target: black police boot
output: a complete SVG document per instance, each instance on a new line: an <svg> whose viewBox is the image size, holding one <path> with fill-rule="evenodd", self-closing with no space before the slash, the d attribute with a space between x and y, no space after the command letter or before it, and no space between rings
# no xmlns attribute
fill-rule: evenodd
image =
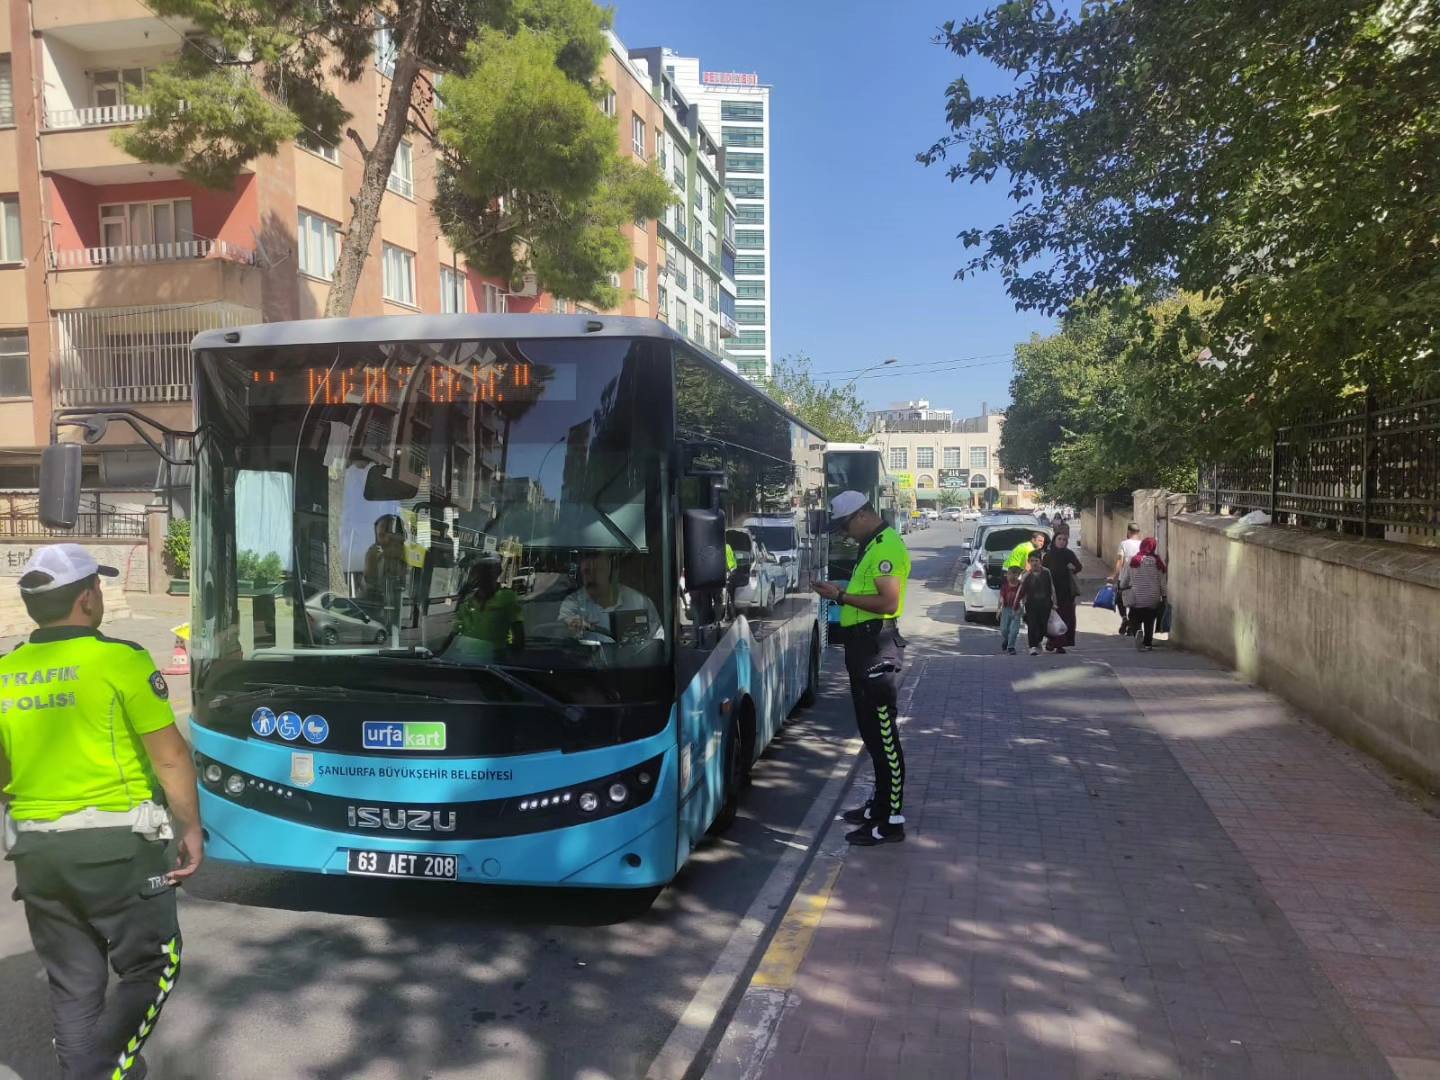
<svg viewBox="0 0 1440 1080"><path fill-rule="evenodd" d="M846 834L846 842L855 846L876 846L885 844L905 842L904 824L892 824L882 825L871 823Z"/></svg>
<svg viewBox="0 0 1440 1080"><path fill-rule="evenodd" d="M866 801L862 806L845 811L841 816L843 822L853 825L863 825L871 820L871 809L873 805L873 799Z"/></svg>

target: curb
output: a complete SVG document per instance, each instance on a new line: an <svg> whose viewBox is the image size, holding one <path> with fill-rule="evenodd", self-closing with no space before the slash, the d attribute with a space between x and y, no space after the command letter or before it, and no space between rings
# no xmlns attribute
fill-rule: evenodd
<svg viewBox="0 0 1440 1080"><path fill-rule="evenodd" d="M812 850L803 878L791 893L767 943L763 953L751 968L749 981L722 1034L702 1080L753 1080L761 1076L774 1048L774 1037L784 1019L786 1010L794 1006L793 984L819 926L850 849L843 836L847 828L835 812L854 781L864 755L857 753L833 802L822 796L806 820L807 827L817 810L828 805L829 819ZM903 688L900 721L908 718L916 684L927 666L922 659L916 672L907 678Z"/></svg>
<svg viewBox="0 0 1440 1080"><path fill-rule="evenodd" d="M644 1080L699 1080L708 1060L738 1013L731 1010L789 909L799 883L818 853L818 841L850 786L860 760L861 740L853 737L844 741L847 752L839 758L815 801L759 891L646 1072Z"/></svg>

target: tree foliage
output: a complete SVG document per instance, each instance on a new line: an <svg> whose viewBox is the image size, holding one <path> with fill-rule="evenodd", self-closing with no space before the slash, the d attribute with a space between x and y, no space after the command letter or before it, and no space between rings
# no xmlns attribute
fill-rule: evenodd
<svg viewBox="0 0 1440 1080"><path fill-rule="evenodd" d="M659 218L673 198L667 181L658 172L619 154L615 121L596 108L594 75L607 44L597 28L597 41L522 29L512 34L488 29L467 51L467 75L446 81L438 131L448 166L441 175L437 208L443 230L474 265L517 283L529 272L554 294L611 308L621 298L608 279L629 269L634 255L621 226L636 219Z"/></svg>
<svg viewBox="0 0 1440 1080"><path fill-rule="evenodd" d="M863 442L866 436L864 405L856 392L853 381L837 386L814 374L812 358L800 352L776 362L773 376L764 385L765 391L829 440L837 442Z"/></svg>
<svg viewBox="0 0 1440 1080"><path fill-rule="evenodd" d="M1067 311L1057 334L1036 337L1016 348L1012 401L1001 436L1000 455L1010 473L1035 484L1051 500L1081 507L1100 495L1154 486L1191 488L1198 459L1211 449L1212 435L1205 402L1212 389L1207 370L1192 361L1204 344L1215 305L1196 296L1174 295L1148 304L1132 290L1107 303L1093 297Z"/></svg>
<svg viewBox="0 0 1440 1080"><path fill-rule="evenodd" d="M989 182L1003 175L1017 209L1006 221L960 233L966 246L980 249L957 276L998 268L1018 306L1054 313L1092 292L1111 299L1129 288L1194 291L1216 301L1210 321L1214 354L1223 364L1213 421L1225 432L1282 419L1365 384L1411 386L1436 380L1440 335L1440 280L1435 260L1440 203L1440 26L1431 0L1093 0L1061 10L1049 0L1016 0L944 29L939 40L959 57L984 59L1015 78L1013 90L977 95L962 77L946 91L950 132L919 157L927 164L945 162L950 179Z"/></svg>
<svg viewBox="0 0 1440 1080"><path fill-rule="evenodd" d="M327 0L317 5L278 0L147 0L156 13L197 27L175 60L151 74L140 97L150 114L116 138L125 151L142 160L175 166L186 178L208 187L228 188L249 161L275 153L292 138L333 145L363 160L361 188L352 199L326 314L347 315L373 238L386 183L402 136L429 140L440 153L438 216L450 240L483 270L515 278L534 271L542 287L565 297L608 305L619 298L608 279L631 265L619 226L640 216L657 217L670 196L658 176L620 159L616 126L597 107L610 13L589 0ZM381 88L378 132L369 143L354 126L333 84L357 82L378 59L392 75ZM387 56L375 57L376 33L383 27L388 35ZM443 75L445 97L436 103L435 84Z"/></svg>

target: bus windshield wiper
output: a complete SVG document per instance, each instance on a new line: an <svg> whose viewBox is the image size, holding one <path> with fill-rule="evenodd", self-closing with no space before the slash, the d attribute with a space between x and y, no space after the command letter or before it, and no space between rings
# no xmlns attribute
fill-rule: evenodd
<svg viewBox="0 0 1440 1080"><path fill-rule="evenodd" d="M292 683L247 681L244 688L234 691L221 691L212 699L212 703L231 705L274 695L277 691L296 696L323 696L342 699L385 700L402 700L410 702L457 704L489 704L488 702L464 701L435 695L419 690L371 689L360 687L313 685Z"/></svg>
<svg viewBox="0 0 1440 1080"><path fill-rule="evenodd" d="M458 663L437 658L431 650L424 646L411 646L403 648L381 649L377 655L393 658L412 658L432 660L443 666L454 669L472 671L482 671L492 675L533 702L545 706L570 723L577 724L583 717L583 710L576 706L567 704L513 674L500 665L481 662Z"/></svg>

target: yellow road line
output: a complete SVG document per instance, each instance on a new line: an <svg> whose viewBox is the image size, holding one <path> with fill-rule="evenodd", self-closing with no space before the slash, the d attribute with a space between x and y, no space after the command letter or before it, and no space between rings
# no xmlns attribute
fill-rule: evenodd
<svg viewBox="0 0 1440 1080"><path fill-rule="evenodd" d="M800 966L809 950L828 904L843 864L843 859L821 857L812 867L782 920L751 981L751 986L787 990L793 987Z"/></svg>

